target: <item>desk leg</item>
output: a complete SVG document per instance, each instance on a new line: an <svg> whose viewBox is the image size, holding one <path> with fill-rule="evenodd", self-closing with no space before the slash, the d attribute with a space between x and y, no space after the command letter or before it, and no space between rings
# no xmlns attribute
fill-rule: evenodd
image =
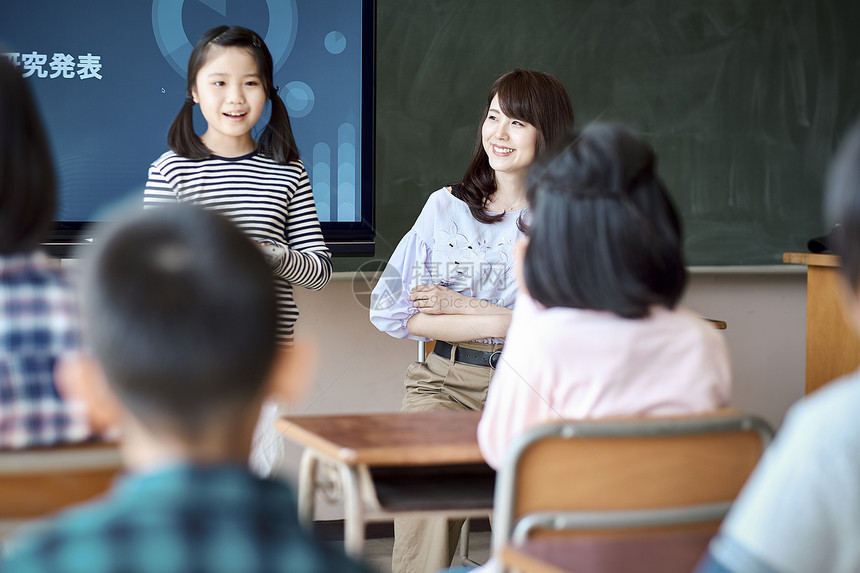
<svg viewBox="0 0 860 573"><path fill-rule="evenodd" d="M361 494L361 482L359 475L358 468L341 464L340 470L343 492L343 498L345 515L344 532L345 549L347 553L357 558L362 556L365 534L365 520L363 500Z"/></svg>
<svg viewBox="0 0 860 573"><path fill-rule="evenodd" d="M309 530L312 529L315 513L315 504L316 474L318 463L318 456L309 448L305 448L300 463L298 479L298 515L300 520Z"/></svg>

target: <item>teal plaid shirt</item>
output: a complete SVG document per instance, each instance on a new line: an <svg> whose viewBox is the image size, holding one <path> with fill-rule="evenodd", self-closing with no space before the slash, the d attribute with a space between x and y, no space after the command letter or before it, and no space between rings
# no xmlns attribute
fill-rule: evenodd
<svg viewBox="0 0 860 573"><path fill-rule="evenodd" d="M281 483L258 479L240 466L177 466L151 474L133 474L120 479L107 497L96 502L80 506L28 529L11 540L0 564L3 573L49 572L54 573L191 573L366 572L367 568L348 558L342 551L317 541L299 525L293 492Z"/></svg>

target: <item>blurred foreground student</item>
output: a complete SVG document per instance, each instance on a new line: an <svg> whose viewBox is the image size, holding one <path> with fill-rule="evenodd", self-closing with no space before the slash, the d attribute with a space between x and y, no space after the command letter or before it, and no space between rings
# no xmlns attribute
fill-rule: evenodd
<svg viewBox="0 0 860 573"><path fill-rule="evenodd" d="M217 213L186 204L136 214L112 228L84 268L82 290L88 337L94 357L83 357L63 369L65 383L83 396L100 416L99 424L119 423L122 430L122 453L129 472L104 499L76 508L32 529L15 542L6 562L0 564L3 573L48 572L206 572L342 572L365 571L341 552L316 542L299 526L293 492L280 483L256 478L245 466L262 400L272 392L285 397L296 388L296 375L307 365L308 352L278 350L275 334L278 318L270 268L262 253L238 228Z"/></svg>
<svg viewBox="0 0 860 573"><path fill-rule="evenodd" d="M534 163L529 173L528 199L533 211L533 222L516 247L519 293L504 351L491 384L478 430L479 447L488 463L497 469L502 463L510 441L526 429L551 420L633 415L674 415L701 412L727 405L731 387L728 352L724 337L702 319L678 306L688 279L682 255L682 236L679 218L656 171L656 157L652 149L619 124L592 124L577 136L570 136Z"/></svg>
<svg viewBox="0 0 860 573"><path fill-rule="evenodd" d="M58 394L54 381L55 362L63 353L78 350L80 343L80 321L74 293L67 278L58 265L39 246L46 238L54 217L56 202L56 184L50 146L35 103L21 73L5 58L0 58L0 448L20 448L83 440L91 435L84 413L75 409Z"/></svg>
<svg viewBox="0 0 860 573"><path fill-rule="evenodd" d="M860 571L860 424L857 413L860 408L860 370L821 389L792 407L775 439L739 496L698 571L702 573L803 573L814 572L847 573ZM842 271L845 282L844 310L847 320L860 333L860 127L858 123L843 144L831 168L827 191L827 208L829 220L840 222L841 233L835 234L835 249L842 259Z"/></svg>

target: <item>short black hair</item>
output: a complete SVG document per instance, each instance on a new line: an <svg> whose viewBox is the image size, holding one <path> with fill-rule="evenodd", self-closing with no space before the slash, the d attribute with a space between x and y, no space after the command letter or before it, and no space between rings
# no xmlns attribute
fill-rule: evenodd
<svg viewBox="0 0 860 573"><path fill-rule="evenodd" d="M652 304L674 308L683 294L687 277L682 250L682 236L680 220L668 194L656 173L656 155L648 145L619 124L594 123L578 134L564 137L555 148L538 159L530 168L527 195L534 215L527 232L530 238L523 269L527 289L535 300L548 307L566 307L610 311L622 317L637 318L646 317Z"/></svg>
<svg viewBox="0 0 860 573"><path fill-rule="evenodd" d="M31 252L45 239L53 221L56 205L56 180L49 142L37 107L27 83L18 69L6 58L0 57L0 255Z"/></svg>
<svg viewBox="0 0 860 573"><path fill-rule="evenodd" d="M830 221L840 224L833 234L835 252L841 257L841 271L846 281L856 293L860 287L860 122L857 122L844 138L829 168L826 189L826 215Z"/></svg>
<svg viewBox="0 0 860 573"><path fill-rule="evenodd" d="M275 355L276 303L271 271L261 252L232 222L216 212L188 204L179 204L122 217L111 225L83 267L83 302L89 342L110 384L122 401L143 423L166 419L190 435L201 429L215 413L248 405L259 396Z"/></svg>

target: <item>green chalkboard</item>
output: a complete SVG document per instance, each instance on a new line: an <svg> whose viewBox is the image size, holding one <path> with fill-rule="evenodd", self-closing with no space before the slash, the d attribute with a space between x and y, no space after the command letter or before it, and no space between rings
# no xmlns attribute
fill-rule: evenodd
<svg viewBox="0 0 860 573"><path fill-rule="evenodd" d="M376 157L377 257L384 260L411 225L430 192L461 177L474 144L487 91L494 78L517 66L556 74L570 92L579 128L598 119L622 121L644 136L657 149L661 174L684 217L687 260L689 265L754 265L779 263L784 250L805 250L806 239L827 232L821 217L822 182L829 155L860 109L860 1L844 0L377 0L377 132ZM340 261L355 268L363 261Z"/></svg>

